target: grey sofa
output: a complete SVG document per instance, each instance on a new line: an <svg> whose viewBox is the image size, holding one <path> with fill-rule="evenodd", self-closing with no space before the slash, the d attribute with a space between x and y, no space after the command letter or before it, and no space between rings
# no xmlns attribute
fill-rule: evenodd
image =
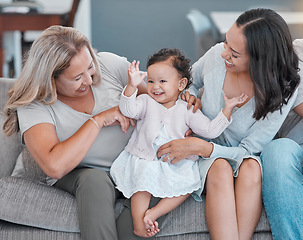
<svg viewBox="0 0 303 240"><path fill-rule="evenodd" d="M44 174L31 157L26 148L23 147L20 142L20 136L16 134L10 137L5 136L2 131L3 119L3 114L1 110L0 121L1 125L0 142L0 239L7 240L12 240L47 239L51 240L58 239L81 239L79 232L76 204L73 196L61 190L46 185ZM160 240L197 240L210 239L204 215L204 204L196 202L191 197L176 209L167 215L161 230L157 237ZM263 210L261 219L255 232L253 239L258 240L263 240L272 239L269 223ZM0 109L2 110L8 97L8 92L14 81L13 79L6 79L0 78ZM116 215L118 215L122 208L122 200L116 204ZM25 170L20 172L20 163Z"/></svg>

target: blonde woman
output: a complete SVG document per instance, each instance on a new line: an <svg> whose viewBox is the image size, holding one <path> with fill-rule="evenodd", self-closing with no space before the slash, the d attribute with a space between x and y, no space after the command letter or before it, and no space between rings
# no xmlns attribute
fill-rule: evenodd
<svg viewBox="0 0 303 240"><path fill-rule="evenodd" d="M75 29L58 26L52 26L44 31L40 37L34 42L30 50L21 74L10 92L10 98L4 110L7 118L3 126L4 131L8 136L20 130L22 136L22 140L37 163L49 178L48 183L75 195L78 205L78 212L82 239L90 240L107 239L118 239L117 229L114 214L114 205L118 194L108 172L112 162L124 148L131 134L130 121L120 113L118 108L121 92L128 82L128 68L130 64L126 59L110 53L103 53L95 54L87 38L81 33ZM132 228L127 225L131 220L131 212L123 214L117 225L119 229L123 229L123 235L120 239L137 239L133 236ZM145 83L139 85L139 92L145 92Z"/></svg>

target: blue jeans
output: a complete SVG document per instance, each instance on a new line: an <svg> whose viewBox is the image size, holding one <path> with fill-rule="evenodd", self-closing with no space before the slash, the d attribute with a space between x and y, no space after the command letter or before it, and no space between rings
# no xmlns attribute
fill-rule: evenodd
<svg viewBox="0 0 303 240"><path fill-rule="evenodd" d="M291 239L295 240L299 239L303 239L303 150L297 143L292 140L286 138L282 138L273 141L266 146L261 154L261 158L263 166L263 200L265 208L271 227L273 238L282 240Z"/></svg>

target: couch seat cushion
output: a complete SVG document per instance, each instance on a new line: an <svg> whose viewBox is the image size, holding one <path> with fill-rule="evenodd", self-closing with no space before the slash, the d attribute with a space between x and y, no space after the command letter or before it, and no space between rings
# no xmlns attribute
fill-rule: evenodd
<svg viewBox="0 0 303 240"><path fill-rule="evenodd" d="M79 232L79 227L76 202L74 197L68 193L56 188L43 184L30 181L25 179L13 177L0 178L0 219L10 222L30 226L52 230L68 232ZM200 203L190 197L182 204L174 210L167 214L160 231L159 236L168 236L193 233L208 233L204 212L204 202ZM270 232L270 227L263 208L261 219L255 232ZM122 200L120 200L116 206L115 212L116 218L122 209Z"/></svg>
<svg viewBox="0 0 303 240"><path fill-rule="evenodd" d="M179 234L202 233L208 233L208 230L205 218L205 199L203 202L199 202L195 201L191 196L185 202L175 209L169 213L167 215L164 221L159 235L164 236L170 236ZM270 232L270 226L265 212L263 207L260 220L256 228L255 232L263 233L264 232Z"/></svg>
<svg viewBox="0 0 303 240"><path fill-rule="evenodd" d="M12 177L6 177L1 179L0 180L0 219L19 224L60 231L71 232L79 232L79 226L78 222L76 202L74 197L68 193L50 186L43 184L30 181L25 179Z"/></svg>

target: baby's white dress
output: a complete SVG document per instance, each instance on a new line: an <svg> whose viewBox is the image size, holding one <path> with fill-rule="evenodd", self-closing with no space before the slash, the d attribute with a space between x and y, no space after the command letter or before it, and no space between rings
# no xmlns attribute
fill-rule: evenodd
<svg viewBox="0 0 303 240"><path fill-rule="evenodd" d="M116 188L123 193L126 198L130 198L135 193L139 191L146 191L150 193L155 197L163 198L168 197L170 198L191 193L201 188L201 181L198 166L198 162L188 159L184 159L174 164L167 162L163 162L162 160L164 156L160 159L155 157L152 161L140 158L138 156L132 155L125 150L124 150L114 162L111 168L110 173L113 179L116 184ZM172 140L169 136L164 125L163 125L158 136L154 141L153 146L156 152L162 144Z"/></svg>

